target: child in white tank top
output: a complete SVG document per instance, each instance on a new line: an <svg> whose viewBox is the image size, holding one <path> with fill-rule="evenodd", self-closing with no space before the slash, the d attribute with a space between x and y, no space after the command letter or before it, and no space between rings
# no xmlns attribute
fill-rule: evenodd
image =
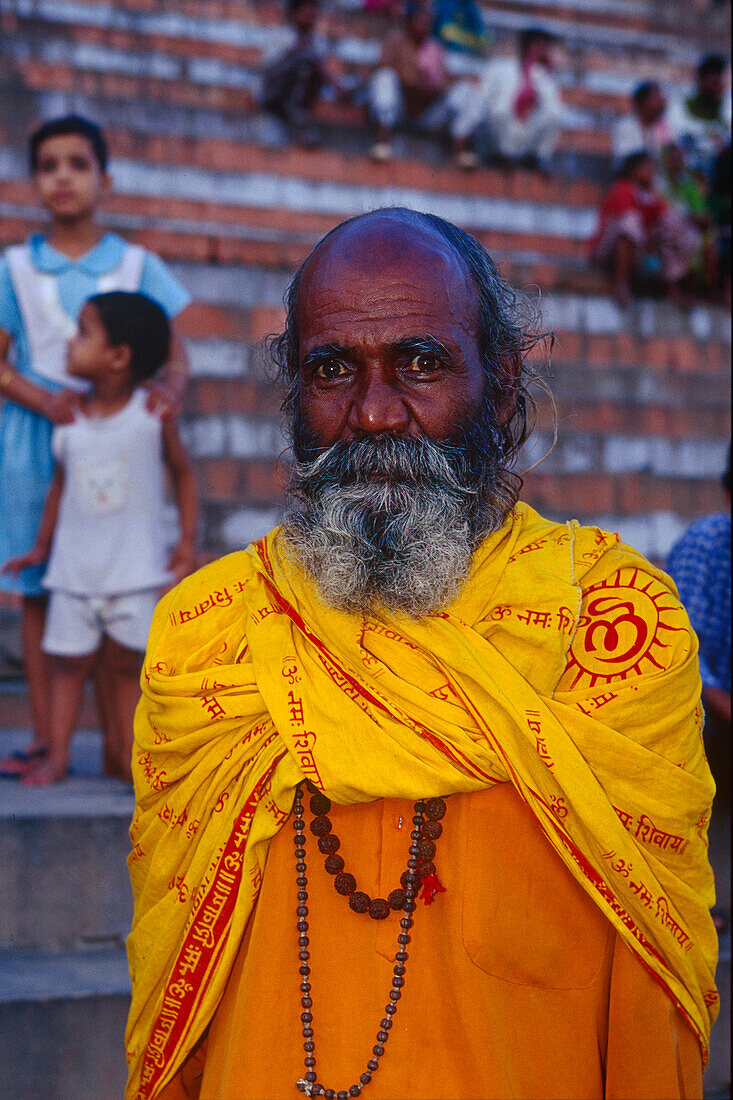
<svg viewBox="0 0 733 1100"><path fill-rule="evenodd" d="M102 645L109 651L112 682L107 686L117 718L116 744L105 746L118 774L130 781L134 712L139 695L139 677L153 611L162 587L181 578L193 568L198 505L194 475L173 418L162 419L147 409L142 384L154 375L168 357L171 329L163 309L142 293L116 291L91 297L81 310L78 333L68 343L67 370L74 377L91 384L91 392L81 399L81 412L72 423L56 427L51 440L56 470L35 544L29 553L6 563L4 570L10 572L48 562L43 584L51 594L42 646L51 659L51 745L47 756L32 763L20 782L34 787L59 782L67 773L69 744L80 706L84 683ZM167 561L163 521L165 468L169 470L180 517L181 539Z"/></svg>

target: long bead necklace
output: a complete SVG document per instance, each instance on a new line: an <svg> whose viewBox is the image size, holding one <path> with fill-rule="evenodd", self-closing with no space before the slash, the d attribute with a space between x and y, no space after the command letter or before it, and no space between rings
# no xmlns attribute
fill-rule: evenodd
<svg viewBox="0 0 733 1100"><path fill-rule="evenodd" d="M295 1083L297 1089L309 1096L323 1096L328 1100L345 1100L359 1096L379 1067L379 1060L384 1053L405 981L407 952L420 879L436 878L432 857L436 851L434 841L440 834L439 819L445 815L445 801L439 798L416 802L406 870L401 877L402 889L393 891L387 899L373 899L356 888L356 879L343 871L344 862L341 856L328 866L340 844L326 815L331 806L330 801L309 783L312 794L311 808L315 815L310 829L319 839L319 849L327 855L326 870L335 875L334 884L338 893L349 896L349 904L355 912L367 912L375 919L384 919L391 908L403 910L389 998L372 1053L358 1083L339 1091L324 1087L316 1075L316 1053L313 1023L313 1008L308 928L306 841L302 785L297 786L293 810L293 818L298 894L297 921L300 967L301 1017L304 1052L305 1075ZM324 838L332 838L325 846L320 843ZM426 901L432 900L433 889Z"/></svg>

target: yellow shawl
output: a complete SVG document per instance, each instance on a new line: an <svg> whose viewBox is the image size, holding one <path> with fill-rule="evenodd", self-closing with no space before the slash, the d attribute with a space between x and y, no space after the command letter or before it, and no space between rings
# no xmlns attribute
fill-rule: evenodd
<svg viewBox="0 0 733 1100"><path fill-rule="evenodd" d="M420 622L394 617L378 621L336 612L319 601L312 584L287 556L287 544L277 529L260 543L200 570L162 600L153 622L136 720L135 779L137 801L129 862L136 910L128 946L133 993L127 1036L130 1100L156 1097L198 1041L217 1007L261 882L269 842L288 817L296 784L306 776L339 804L468 792L510 780L531 809L553 848L678 1007L700 1040L704 1057L718 1002L713 980L718 942L708 911L715 899L705 840L714 788L702 747L696 640L669 580L611 534L572 523L554 526L521 504L506 525L479 547L462 594L446 612Z"/></svg>

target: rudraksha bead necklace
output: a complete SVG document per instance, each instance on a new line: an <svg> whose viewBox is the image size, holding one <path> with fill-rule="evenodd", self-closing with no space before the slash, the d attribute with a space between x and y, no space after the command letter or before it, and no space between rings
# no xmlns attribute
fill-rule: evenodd
<svg viewBox="0 0 733 1100"><path fill-rule="evenodd" d="M332 824L328 816L332 802L321 792L314 788L309 804L314 817L309 826L311 832L317 839L319 850L327 857L324 864L327 873L334 876L334 885L337 892L349 898L349 906L356 913L366 913L374 920L385 919L391 910L404 909L406 879L409 872L405 870L401 877L401 887L392 891L387 899L371 897L358 889L355 877L344 870L346 861L338 854L340 839L332 830ZM418 850L410 855L418 858L418 865L415 872L418 880L435 878L435 866L432 861L436 850L435 842L442 833L440 821L446 812L446 804L443 798L434 798L424 802L424 817L417 837L412 838Z"/></svg>
<svg viewBox="0 0 733 1100"><path fill-rule="evenodd" d="M310 826L312 834L318 837L320 851L327 855L326 870L335 875L334 885L340 894L348 895L350 907L357 913L368 913L374 919L385 919L390 909L403 909L391 990L371 1058L357 1083L342 1091L325 1088L317 1079L309 959L307 871L305 846L306 840L302 784L297 787L293 810L293 817L298 894L299 969L302 1012L301 1017L305 1056L305 1074L296 1084L297 1089L309 1096L323 1096L328 1100L345 1100L359 1096L377 1069L391 1030L405 980L407 953L419 881L433 878L436 884L425 899L429 904L436 889L443 890L437 882L433 861L435 843L442 830L440 822L446 811L445 800L438 798L415 802L407 868L401 877L402 889L391 892L388 899L372 898L357 889L354 876L343 871L344 862L340 855L328 866L341 844L327 816L332 802L308 782L312 795L310 805L315 816Z"/></svg>

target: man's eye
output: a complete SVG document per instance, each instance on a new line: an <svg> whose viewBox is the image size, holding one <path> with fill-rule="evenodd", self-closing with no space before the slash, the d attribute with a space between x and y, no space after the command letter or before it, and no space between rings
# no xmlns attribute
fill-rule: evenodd
<svg viewBox="0 0 733 1100"><path fill-rule="evenodd" d="M407 371L411 373L420 374L429 374L438 370L440 365L439 361L435 356L427 354L419 354L414 356L407 365Z"/></svg>
<svg viewBox="0 0 733 1100"><path fill-rule="evenodd" d="M344 364L335 358L330 360L323 361L314 369L314 377L323 380L330 381L344 376L348 373Z"/></svg>
<svg viewBox="0 0 733 1100"><path fill-rule="evenodd" d="M90 169L91 163L88 159L81 157L74 157L70 159L70 166L76 171L86 171Z"/></svg>

